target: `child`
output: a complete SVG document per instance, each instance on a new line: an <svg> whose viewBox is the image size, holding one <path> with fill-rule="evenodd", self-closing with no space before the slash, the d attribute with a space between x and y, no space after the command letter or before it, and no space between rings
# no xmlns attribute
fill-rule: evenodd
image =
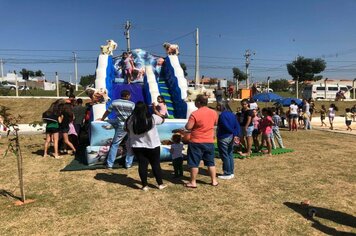
<svg viewBox="0 0 356 236"><path fill-rule="evenodd" d="M299 127L300 129L304 128L304 115L302 109L298 109L298 121Z"/></svg>
<svg viewBox="0 0 356 236"><path fill-rule="evenodd" d="M153 104L153 109L155 114L161 116L163 118L167 118L168 116L168 111L167 106L165 100L163 96L158 96L157 99L158 104Z"/></svg>
<svg viewBox="0 0 356 236"><path fill-rule="evenodd" d="M323 121L325 120L327 111L326 110L325 105L322 105L320 110L320 114L321 126L322 128L325 124L325 127L327 127L327 124Z"/></svg>
<svg viewBox="0 0 356 236"><path fill-rule="evenodd" d="M172 162L174 169L175 177L177 178L183 176L183 156L182 152L184 149L183 145L181 142L181 138L182 138L181 134L177 133L174 133L172 137L172 142L170 152L172 156Z"/></svg>
<svg viewBox="0 0 356 236"><path fill-rule="evenodd" d="M333 130L333 121L335 117L336 113L337 110L338 112L338 109L335 104L332 103L329 108L328 112L329 112L328 114L330 126L330 129Z"/></svg>
<svg viewBox="0 0 356 236"><path fill-rule="evenodd" d="M345 111L346 111L345 118L345 122L347 127L347 131L348 130L352 131L351 125L353 113L352 115L351 110L350 108L346 108Z"/></svg>
<svg viewBox="0 0 356 236"><path fill-rule="evenodd" d="M262 108L262 113L264 117L261 121L260 124L260 130L262 134L262 142L265 142L267 147L267 154L271 156L272 144L271 145L272 129L272 125L274 124L272 118L272 114L270 110L266 108Z"/></svg>
<svg viewBox="0 0 356 236"><path fill-rule="evenodd" d="M277 139L278 144L280 148L284 148L283 141L279 130L279 126L281 122L281 118L280 116L276 114L276 110L273 106L273 108L271 108L272 114L272 119L274 124L272 125L272 129L273 137L271 138L272 148L275 149L276 149L276 146L274 141L274 137L278 138Z"/></svg>
<svg viewBox="0 0 356 236"><path fill-rule="evenodd" d="M132 76L133 71L135 68L131 54L129 54L126 52L124 52L122 56L124 63L124 67L125 75L127 79L127 83L130 84L133 80L133 74Z"/></svg>
<svg viewBox="0 0 356 236"><path fill-rule="evenodd" d="M261 119L258 115L258 112L255 110L253 110L254 117L253 115L252 121L254 128L253 132L252 133L253 141L256 152L257 151L259 150L259 145L260 147L258 139L260 133L259 130L259 123Z"/></svg>
<svg viewBox="0 0 356 236"><path fill-rule="evenodd" d="M4 119L2 115L0 115L0 138L1 140L2 132L8 131L7 130L7 128L5 124L4 123Z"/></svg>

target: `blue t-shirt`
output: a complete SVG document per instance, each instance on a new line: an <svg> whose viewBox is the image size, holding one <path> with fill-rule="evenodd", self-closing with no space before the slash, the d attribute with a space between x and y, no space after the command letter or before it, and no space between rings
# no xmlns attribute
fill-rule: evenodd
<svg viewBox="0 0 356 236"><path fill-rule="evenodd" d="M232 135L234 136L238 136L240 132L240 126L238 122L237 121L236 117L232 112L228 111L223 111L220 115L218 120L217 131L217 139L226 138Z"/></svg>

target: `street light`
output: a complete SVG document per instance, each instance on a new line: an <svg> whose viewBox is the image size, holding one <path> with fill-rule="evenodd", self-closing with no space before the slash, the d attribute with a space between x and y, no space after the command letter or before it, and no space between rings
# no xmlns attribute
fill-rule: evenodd
<svg viewBox="0 0 356 236"><path fill-rule="evenodd" d="M326 93L327 89L327 82L328 78L325 78L324 83L324 99L328 98L326 97L327 91Z"/></svg>
<svg viewBox="0 0 356 236"><path fill-rule="evenodd" d="M77 56L75 52L72 52L74 57L74 61L75 77L75 90L78 91L78 75L77 60Z"/></svg>

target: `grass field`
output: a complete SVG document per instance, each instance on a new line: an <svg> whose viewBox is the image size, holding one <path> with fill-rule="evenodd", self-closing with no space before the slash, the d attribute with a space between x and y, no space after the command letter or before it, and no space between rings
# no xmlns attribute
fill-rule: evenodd
<svg viewBox="0 0 356 236"><path fill-rule="evenodd" d="M130 169L115 169L110 171L104 169L64 172L59 171L71 162L73 157L67 156L59 160L41 157L43 146L43 135L22 136L20 141L24 158L24 167L25 189L27 197L37 201L23 206L14 206L12 198L0 196L0 235L99 235L104 234L127 235L295 235L320 235L324 233L333 235L343 232L356 233L356 191L355 136L324 132L315 130L293 132L281 131L286 147L295 149L295 152L276 156L239 160L235 161L235 179L227 181L221 180L218 187L213 187L208 184L210 180L207 175L205 169L201 169L197 189L185 189L181 182L172 178L172 166L168 163L162 163L164 181L170 186L162 191L155 188L154 178L149 179L151 188L147 193L139 190L140 184L136 166ZM16 161L14 155L10 154L5 157L0 157L0 189L11 192L19 196ZM299 203L304 199L309 199L318 212L314 219L309 219L306 215L308 210L300 208ZM3 152L7 139L3 137L0 141L0 152ZM221 174L221 161L217 159L217 167ZM188 180L189 172L185 171L183 180Z"/></svg>

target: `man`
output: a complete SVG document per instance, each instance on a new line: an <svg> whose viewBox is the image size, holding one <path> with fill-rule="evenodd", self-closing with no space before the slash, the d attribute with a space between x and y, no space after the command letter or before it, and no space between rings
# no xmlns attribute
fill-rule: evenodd
<svg viewBox="0 0 356 236"><path fill-rule="evenodd" d="M215 96L216 100L216 102L217 104L222 102L223 98L223 94L224 92L222 88L221 88L219 84L217 89L216 87L213 92Z"/></svg>
<svg viewBox="0 0 356 236"><path fill-rule="evenodd" d="M119 145L123 140L127 133L124 129L124 123L126 119L130 116L135 106L134 102L129 101L131 97L130 91L124 90L121 93L121 99L117 99L112 102L101 118L97 119L103 121L104 121L107 116L113 111L114 111L117 117L115 120L109 120L109 123L113 125L115 129L115 133L112 142L107 159L107 163L106 165L108 169L112 169L115 161ZM132 155L126 155L127 162L132 163L133 157ZM128 167L127 165L126 163L126 167Z"/></svg>
<svg viewBox="0 0 356 236"><path fill-rule="evenodd" d="M208 98L201 94L197 96L195 102L195 106L199 109L193 112L192 112L185 127L187 130L191 131L190 141L188 145L188 165L190 169L191 177L190 181L184 185L185 187L192 188L197 188L196 180L199 168L200 161L203 160L206 167L208 167L209 174L211 178L211 185L215 186L219 185L216 179L216 171L214 159L215 155L214 138L214 127L217 123L218 118L217 113L213 110L207 107Z"/></svg>
<svg viewBox="0 0 356 236"><path fill-rule="evenodd" d="M77 134L79 139L80 135L81 128L84 123L86 111L86 107L84 107L82 106L83 102L83 100L79 98L79 99L76 100L76 106L73 107L73 111L74 119L73 123Z"/></svg>

